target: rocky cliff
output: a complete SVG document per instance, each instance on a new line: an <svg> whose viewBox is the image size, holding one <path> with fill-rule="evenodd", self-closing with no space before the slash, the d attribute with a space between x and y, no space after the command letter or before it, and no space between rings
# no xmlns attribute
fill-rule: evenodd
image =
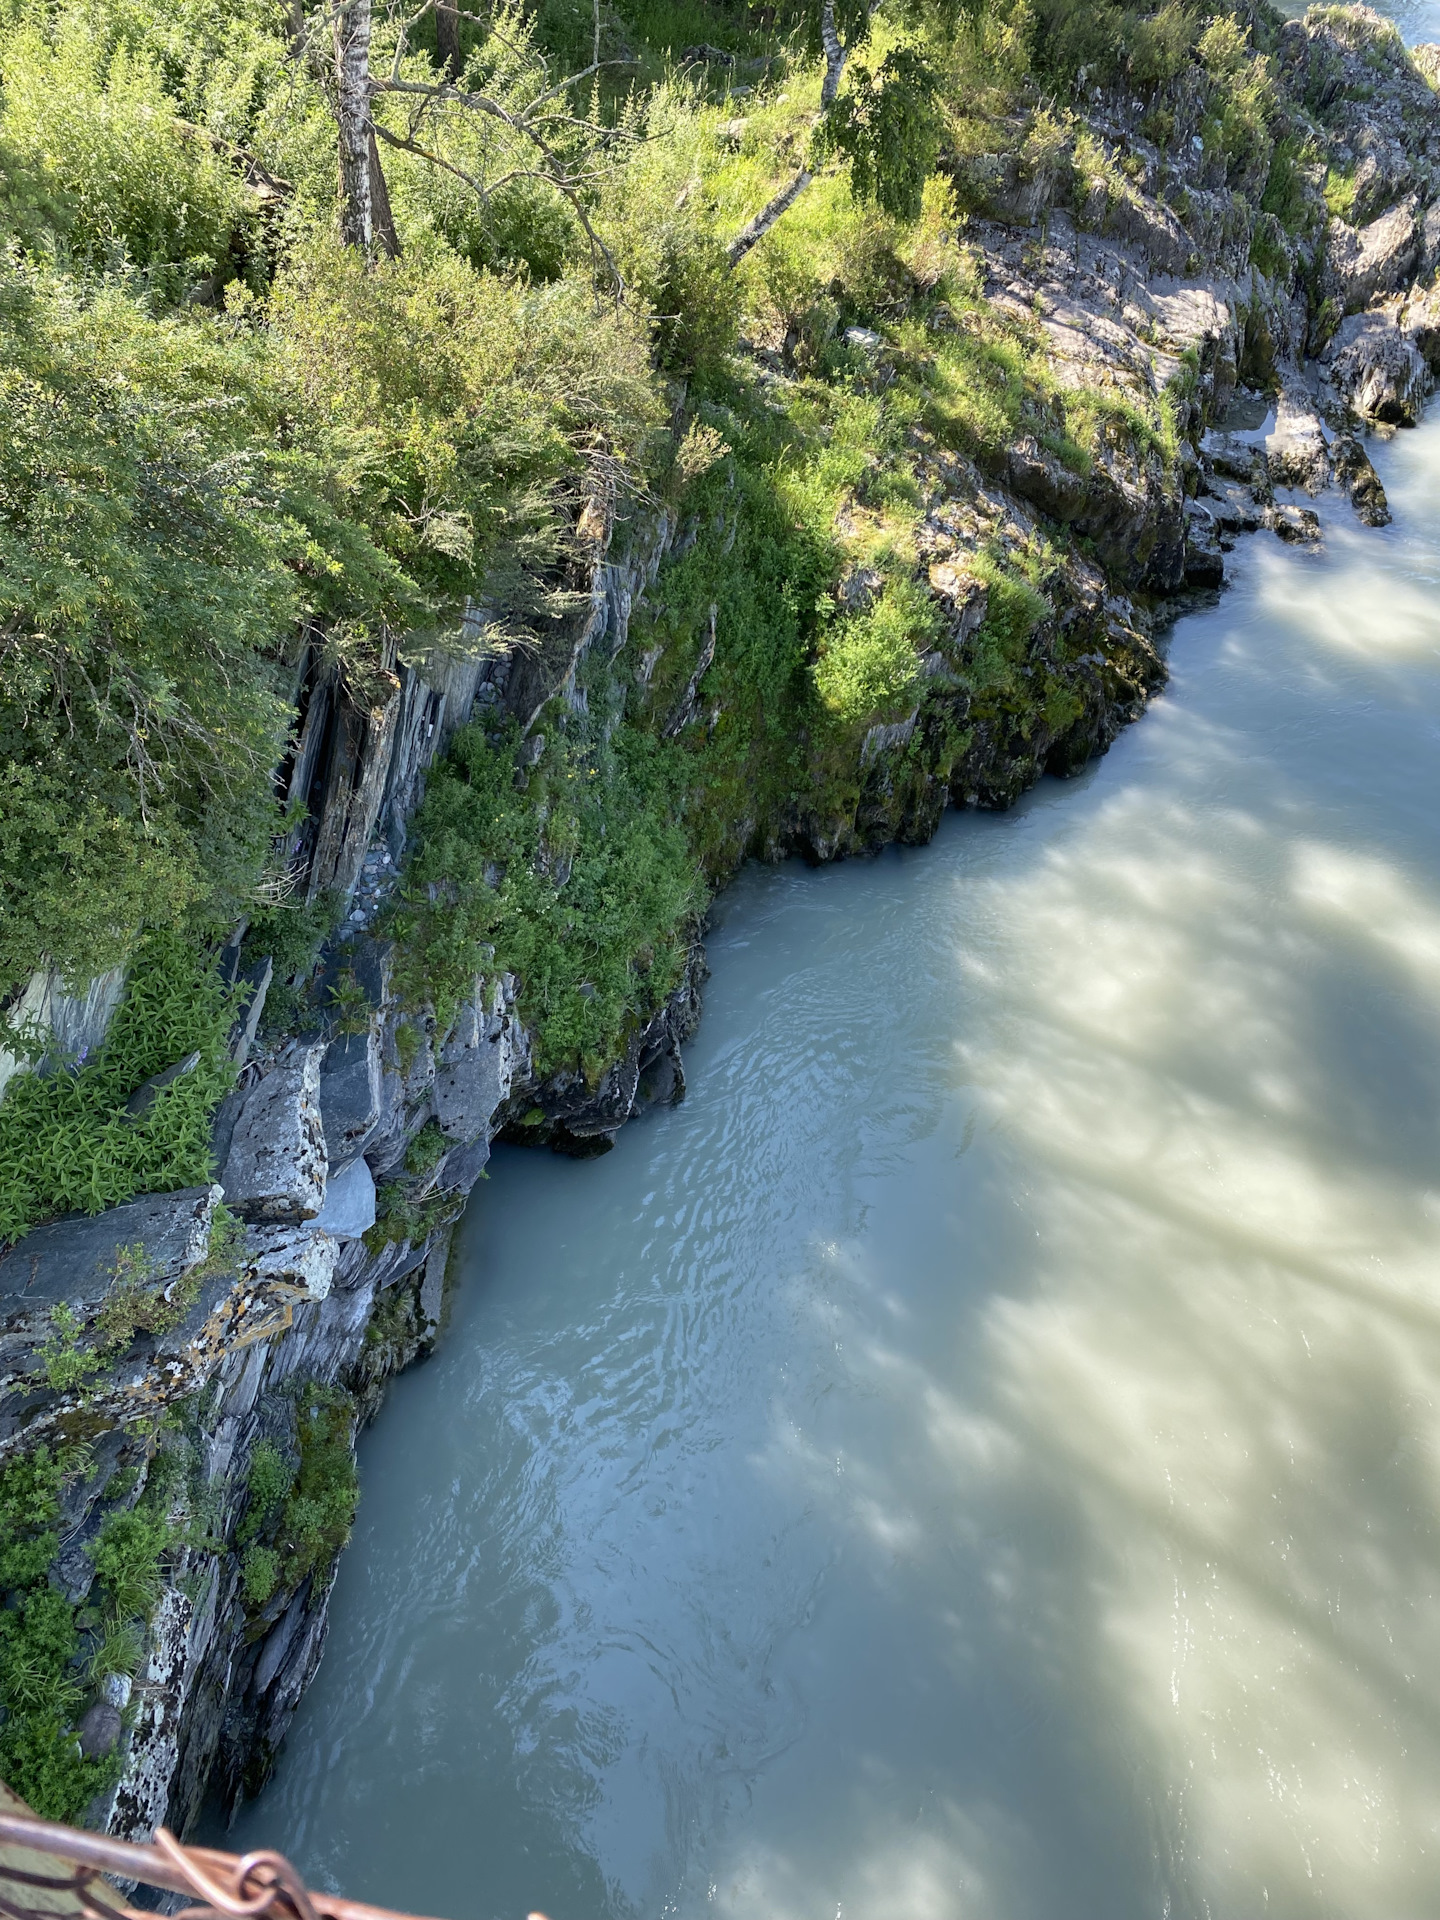
<svg viewBox="0 0 1440 1920"><path fill-rule="evenodd" d="M226 1808L261 1785L324 1647L327 1600L354 1506L353 1437L379 1407L389 1375L428 1353L442 1330L451 1232L497 1135L598 1153L636 1111L682 1095L681 1047L698 1018L703 956L697 937L679 985L629 1027L601 1070L542 1072L511 974L482 970L446 1017L398 983L386 916L427 774L464 722L511 723L527 743L612 699L650 707L667 738L714 734L726 717L708 687L715 625L667 675L637 624L697 535L661 507L618 525L600 500L580 587L541 649L390 667L358 687L314 645L297 675L295 749L281 779L302 820L292 851L305 890L340 897L345 914L316 967L285 981L286 1019L264 1024L274 961L238 936L219 964L242 991L231 1047L241 1077L214 1120L214 1183L40 1226L0 1258L0 1451L12 1462L40 1447L66 1461L48 1575L90 1643L103 1637L94 1548L126 1514L153 1532L145 1643L130 1660L94 1658L79 1744L114 1777L90 1815L124 1836L192 1826L210 1793ZM763 810L740 805L717 823L718 867L797 852L817 861L932 835L947 804L1005 807L1044 773L1070 774L1107 746L1164 680L1155 633L1189 595L1222 585L1227 551L1242 532L1312 543L1324 536L1312 499L1333 484L1368 525L1388 517L1362 431L1414 422L1440 367L1439 49L1405 56L1391 27L1365 9L1319 9L1279 33L1276 62L1288 140L1285 178L1251 178L1213 142L1204 93L1188 70L1143 101L1109 90L1084 100L1081 132L1018 121L1005 147L947 159L984 299L1035 332L1056 384L1115 395L1117 423L1082 467L1042 429L1015 438L998 469L940 446L917 424L908 451L922 496L916 561L937 617L907 710L864 731L846 764ZM999 591L980 557L1043 553L1017 671L999 692L976 693L975 652L996 642ZM75 1020L97 1039L119 990L110 980L79 1004L42 982L59 1048ZM1123 424L1126 396L1164 397L1175 429L1169 448ZM895 378L890 347L859 327L846 340L877 395ZM751 343L765 377L782 384L803 374L803 342ZM860 567L839 584L847 607L864 606L879 583ZM971 322L941 306L926 321L936 337Z"/></svg>

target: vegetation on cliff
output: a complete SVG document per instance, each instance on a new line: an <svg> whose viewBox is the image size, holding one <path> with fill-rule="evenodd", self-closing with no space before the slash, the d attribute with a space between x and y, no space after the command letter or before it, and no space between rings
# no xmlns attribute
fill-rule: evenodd
<svg viewBox="0 0 1440 1920"><path fill-rule="evenodd" d="M620 659L590 663L523 727L500 709L468 730L432 777L391 919L407 996L444 1017L478 966L513 970L544 1067L598 1070L676 981L685 935L707 894L747 853L806 843L794 823L853 813L871 733L921 717L927 779L944 781L982 734L1065 730L1083 635L1029 657L1061 570L1089 538L1044 516L1027 535L979 525L947 608L919 533L948 473L990 485L1022 439L1079 487L1117 464L1175 490L1185 394L1058 370L1037 317L988 296L964 231L984 156L1009 155L1023 180L1063 171L1076 209L1124 203L1129 161L1056 100L1116 84L1143 97L1154 141L1193 121L1256 228L1257 259L1285 261L1318 196L1301 187L1303 142L1276 87L1269 12L1015 0L972 6L686 7L652 0L486 11L375 8L362 78L340 14L191 0L177 10L141 0L7 0L0 24L0 369L8 428L0 454L0 994L47 965L73 981L131 960L131 998L102 1060L9 1092L0 1111L0 1236L52 1211L205 1176L203 1117L223 1089L218 1000L195 976L190 1025L151 1016L183 945L196 967L243 914L272 948L314 946L326 903L292 894L300 817L280 786L301 653L317 647L361 704L400 661L471 649L548 661L582 617L598 557L645 541L661 517L673 536ZM207 1063L135 1127L120 1117L132 1085L197 1045ZM946 619L973 588L984 618L941 662ZM347 157L350 112L369 114L379 141L364 168Z"/></svg>

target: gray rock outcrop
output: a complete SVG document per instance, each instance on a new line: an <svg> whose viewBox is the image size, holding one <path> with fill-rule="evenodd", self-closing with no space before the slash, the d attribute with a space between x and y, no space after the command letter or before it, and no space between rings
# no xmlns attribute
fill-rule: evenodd
<svg viewBox="0 0 1440 1920"><path fill-rule="evenodd" d="M238 1106L221 1175L226 1203L243 1219L256 1222L299 1222L317 1216L324 1203L328 1162L320 1102L321 1060L327 1049L324 1043L301 1043L292 1055L249 1089Z"/></svg>

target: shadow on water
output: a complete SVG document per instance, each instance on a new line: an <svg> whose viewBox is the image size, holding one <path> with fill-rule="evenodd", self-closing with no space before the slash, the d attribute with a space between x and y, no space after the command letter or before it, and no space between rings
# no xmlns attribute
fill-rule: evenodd
<svg viewBox="0 0 1440 1920"><path fill-rule="evenodd" d="M458 1311L446 1350L398 1388L362 1452L362 1518L338 1583L329 1649L274 1783L241 1825L356 1896L464 1916L763 1916L768 1920L1222 1920L1425 1916L1440 1907L1440 1202L1440 843L1435 774L1440 731L1439 422L1383 452L1397 525L1380 537L1339 527L1322 558L1253 545L1222 604L1176 630L1171 693L1080 782L1042 788L1010 817L949 819L934 847L827 872L750 872L720 904L690 1099L585 1166L503 1151L467 1218Z"/></svg>

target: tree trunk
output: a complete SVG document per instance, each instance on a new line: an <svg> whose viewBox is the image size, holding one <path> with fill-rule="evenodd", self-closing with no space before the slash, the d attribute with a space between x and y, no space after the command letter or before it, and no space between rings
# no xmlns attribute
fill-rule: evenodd
<svg viewBox="0 0 1440 1920"><path fill-rule="evenodd" d="M459 13L452 0L437 0L436 13L436 41L438 58L446 78L453 82L458 81L461 72Z"/></svg>
<svg viewBox="0 0 1440 1920"><path fill-rule="evenodd" d="M731 244L727 251L728 264L733 268L778 221L811 182L812 174L803 167L746 226Z"/></svg>
<svg viewBox="0 0 1440 1920"><path fill-rule="evenodd" d="M371 30L371 0L337 0L333 26L334 38L336 106L338 124L341 198L340 233L344 243L369 253L373 238L371 175L371 130L369 80L369 50Z"/></svg>
<svg viewBox="0 0 1440 1920"><path fill-rule="evenodd" d="M820 98L822 113L830 108L837 97L846 61L847 52L838 35L835 18L834 0L823 0L820 30L826 68Z"/></svg>
<svg viewBox="0 0 1440 1920"><path fill-rule="evenodd" d="M373 122L369 129L369 172L373 231L391 259L398 259L401 249L394 221Z"/></svg>

